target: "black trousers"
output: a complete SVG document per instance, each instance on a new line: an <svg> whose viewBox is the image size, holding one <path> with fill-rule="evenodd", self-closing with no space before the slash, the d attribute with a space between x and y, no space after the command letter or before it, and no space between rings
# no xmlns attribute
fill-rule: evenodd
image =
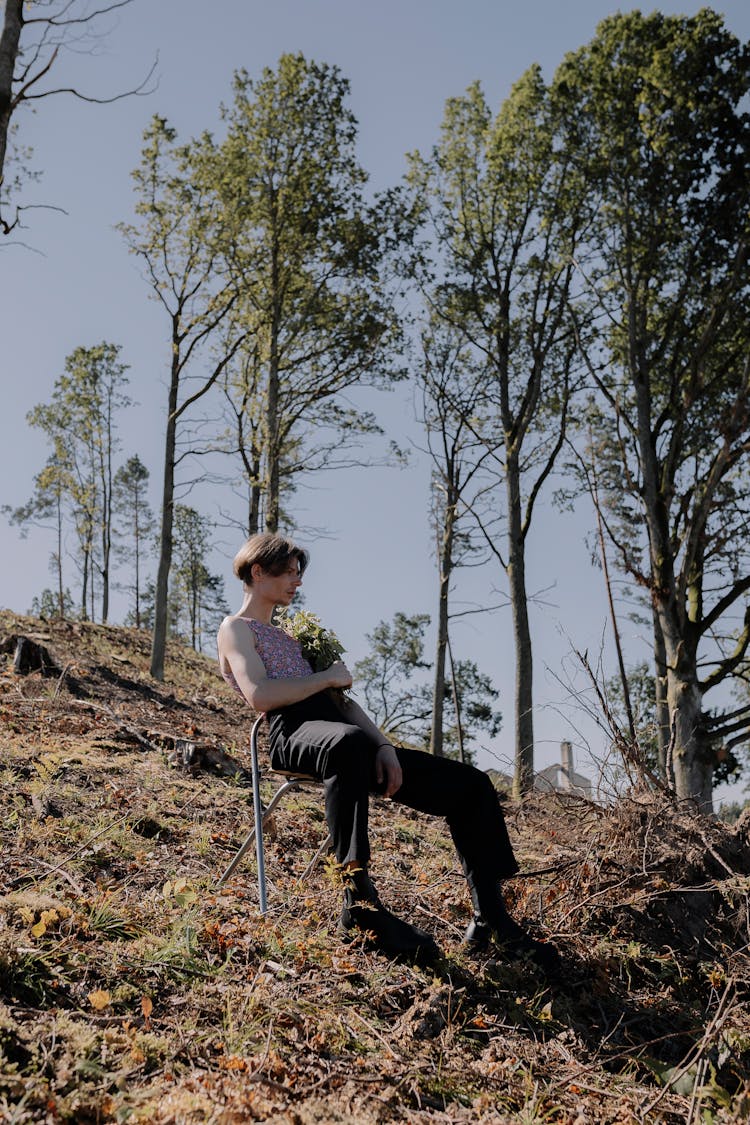
<svg viewBox="0 0 750 1125"><path fill-rule="evenodd" d="M360 727L347 723L331 698L324 692L307 700L269 713L269 745L272 767L316 777L324 782L326 817L338 862L366 865L370 858L368 831L369 794L379 792L375 771L376 745ZM471 886L486 885L517 873L518 869L494 786L485 772L456 761L405 748L395 748L403 771L403 783L392 799L413 809L446 819L464 871Z"/></svg>

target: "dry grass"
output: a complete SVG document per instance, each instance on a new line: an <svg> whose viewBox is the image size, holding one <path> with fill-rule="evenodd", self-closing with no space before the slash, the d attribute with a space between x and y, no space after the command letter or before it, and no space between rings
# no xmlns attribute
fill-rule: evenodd
<svg viewBox="0 0 750 1125"><path fill-rule="evenodd" d="M335 870L322 868L303 885L297 879L325 832L319 796L298 794L281 807L267 855L272 912L261 920L251 858L220 894L215 881L250 825L251 793L232 780L171 769L168 759L175 737L221 744L242 761L250 715L221 681L211 661L177 647L171 653L164 685L149 680L147 639L133 630L43 623L3 613L0 635L19 631L42 640L65 670L61 677L15 676L10 662L0 668L0 768L2 772L0 910L0 1120L10 1122L123 1122L179 1125L272 1120L297 1125L351 1121L429 1123L746 1122L750 1114L750 1040L747 895L750 849L743 834L640 794L608 810L547 795L507 808L509 827L524 870L556 869L507 884L515 914L558 944L566 963L563 979L552 986L527 966L468 958L459 944L469 907L453 849L442 824L385 802L373 801L374 872L383 898L432 931L446 955L433 967L392 962L358 945L344 946L334 936L339 897Z"/></svg>

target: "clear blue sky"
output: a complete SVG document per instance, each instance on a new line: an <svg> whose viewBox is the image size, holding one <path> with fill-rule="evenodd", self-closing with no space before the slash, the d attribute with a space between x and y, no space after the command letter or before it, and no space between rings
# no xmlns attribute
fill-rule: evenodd
<svg viewBox="0 0 750 1125"><path fill-rule="evenodd" d="M85 105L65 95L39 103L37 113L20 115L20 140L34 149L33 165L44 175L27 189L26 202L59 206L67 212L31 210L22 244L1 248L0 332L4 399L0 420L0 443L5 463L0 502L18 506L30 496L32 479L47 457L41 436L25 428L26 411L47 397L71 350L105 340L120 344L131 375L131 393L139 403L122 422L123 459L136 451L151 471L156 505L161 474L168 352L162 318L114 226L132 213L131 169L138 163L142 129L155 111L167 117L185 139L205 129L220 131L219 104L229 98L232 72L242 66L254 75L289 51L338 65L351 82L351 106L360 123L359 155L376 189L396 182L405 170L404 152L429 148L436 138L445 100L479 78L492 105L498 106L514 82L533 61L550 77L564 54L592 39L598 21L619 8L605 0L378 0L214 0L138 0L106 23L111 30L93 55L68 52L58 65L57 82L100 96L137 84L159 52L157 91L108 106ZM366 652L365 633L397 610L434 613L436 577L428 527L428 467L417 452L408 471L374 469L327 475L298 495L299 524L329 529L330 536L306 539L314 559L305 583L306 605L333 626L348 646L351 663ZM593 521L585 505L573 516L540 511L530 545L530 590L546 590L533 612L538 767L557 760L560 739L572 739L581 771L593 773L586 747L602 758L607 744L570 688L585 689L571 648L587 649L594 664L602 654L606 675L613 671L603 586L584 541ZM464 619L454 627L456 655L475 659L500 689L505 731L479 756L482 766L508 764L511 758L513 657L509 611ZM23 612L51 578L48 571L49 538L33 532L26 541L3 521L0 525L4 582L0 604ZM368 400L391 436L401 444L419 440L408 390ZM460 580L455 598L482 604L494 602L503 578L490 569ZM231 605L236 601L229 562L237 543L232 532L218 532L213 567L226 575ZM734 0L719 6L730 29L744 40L750 39L750 3ZM189 502L211 516L232 503L228 487L192 492ZM629 660L647 656L647 642L624 620ZM704 4L668 2L658 5L663 12L693 14ZM116 599L114 618L124 609Z"/></svg>

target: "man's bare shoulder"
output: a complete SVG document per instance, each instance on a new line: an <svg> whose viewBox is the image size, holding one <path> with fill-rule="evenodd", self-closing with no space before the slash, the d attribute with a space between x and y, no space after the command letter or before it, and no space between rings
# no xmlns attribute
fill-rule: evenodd
<svg viewBox="0 0 750 1125"><path fill-rule="evenodd" d="M218 630L218 639L225 637L235 639L240 638L247 641L254 648L252 628L248 628L249 620L238 615L228 615L222 621Z"/></svg>

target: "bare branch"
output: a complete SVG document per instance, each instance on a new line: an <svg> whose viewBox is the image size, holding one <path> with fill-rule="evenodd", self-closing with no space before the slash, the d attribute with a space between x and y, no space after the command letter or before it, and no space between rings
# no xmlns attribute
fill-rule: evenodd
<svg viewBox="0 0 750 1125"><path fill-rule="evenodd" d="M750 713L750 704L748 704L731 712L714 716L708 715L704 719L706 726L712 729L716 726L722 725L726 722L732 721L743 715Z"/></svg>
<svg viewBox="0 0 750 1125"><path fill-rule="evenodd" d="M711 735L724 740L730 734L740 731L745 731L745 737L750 736L750 715L733 723L728 723L719 727L712 728Z"/></svg>
<svg viewBox="0 0 750 1125"><path fill-rule="evenodd" d="M148 73L138 86L109 97L96 97L84 94L72 87L63 87L42 92L38 94L23 94L16 99L17 102L21 100L28 101L37 100L60 94L69 94L82 101L93 104L110 104L129 97L150 95L158 87L146 88L158 65L159 57L157 53ZM33 78L27 85L26 89L40 79L50 68L54 59L54 55L42 72Z"/></svg>
<svg viewBox="0 0 750 1125"><path fill-rule="evenodd" d="M26 82L19 90L13 98L11 104L11 114L23 100L30 100L36 95L28 95L27 91L49 72L57 57L59 48L56 47L49 59L40 71ZM41 97L46 95L37 95Z"/></svg>
<svg viewBox="0 0 750 1125"><path fill-rule="evenodd" d="M708 631L712 630L717 621L727 612L738 599L750 589L750 575L747 576L733 584L729 590L713 607L704 617L698 628L701 635L705 635Z"/></svg>
<svg viewBox="0 0 750 1125"><path fill-rule="evenodd" d="M48 26L63 27L87 23L114 10L128 6L134 0L119 0L106 7L98 9L83 17L61 19L53 16L48 17L24 18L24 25L43 24ZM64 11L72 6L72 0L63 10Z"/></svg>
<svg viewBox="0 0 750 1125"><path fill-rule="evenodd" d="M750 737L750 732L746 731L744 733L735 737L724 744L724 748L727 752L731 750L736 746L741 745L747 742Z"/></svg>
<svg viewBox="0 0 750 1125"><path fill-rule="evenodd" d="M506 608L511 604L509 598L504 602L496 605L482 606L472 609L450 612L449 617L451 620L475 614L485 614Z"/></svg>
<svg viewBox="0 0 750 1125"><path fill-rule="evenodd" d="M745 611L743 629L739 637L735 648L731 655L720 662L713 673L700 683L699 688L705 693L729 676L742 662L750 644L750 604Z"/></svg>

